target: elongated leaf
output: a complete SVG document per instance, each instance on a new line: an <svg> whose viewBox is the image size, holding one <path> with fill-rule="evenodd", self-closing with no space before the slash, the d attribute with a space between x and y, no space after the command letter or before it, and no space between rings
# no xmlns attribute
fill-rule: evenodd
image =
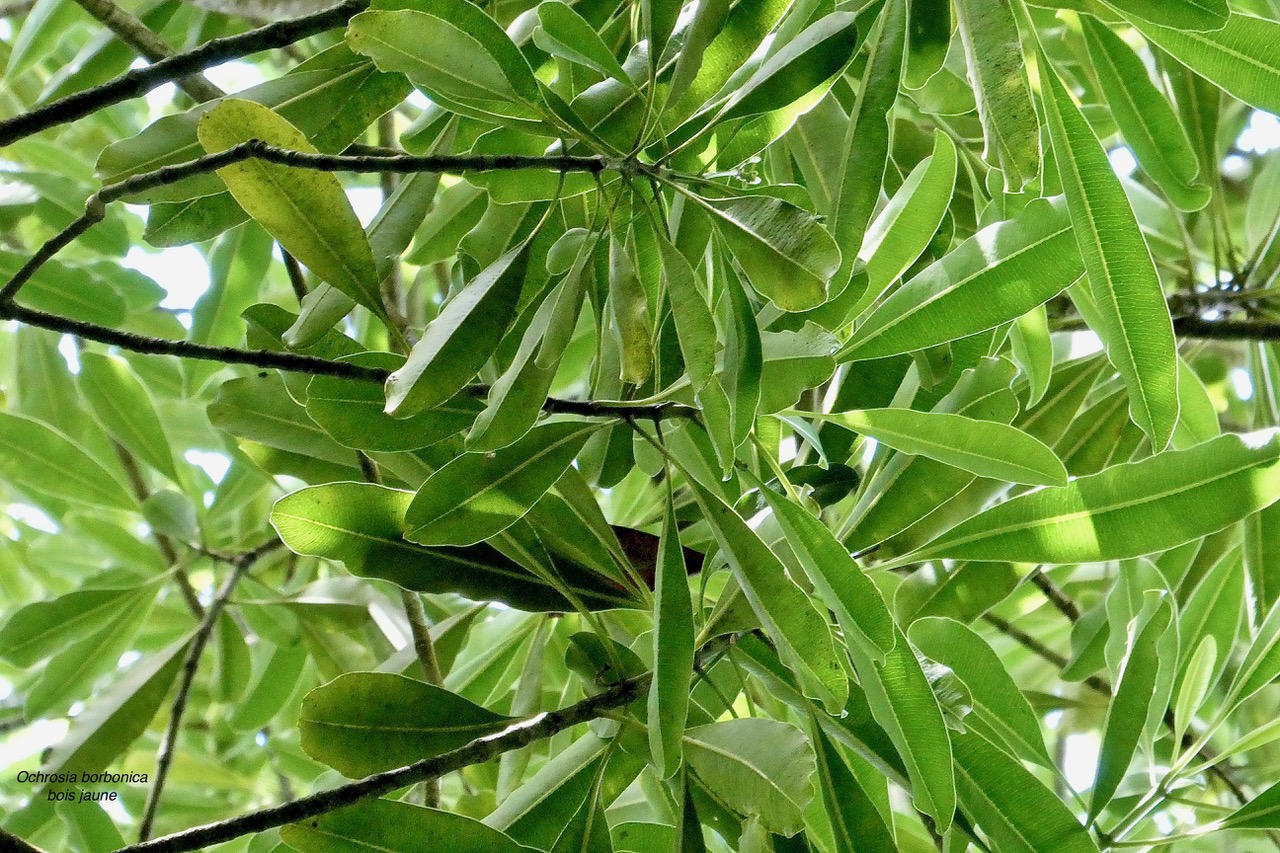
<svg viewBox="0 0 1280 853"><path fill-rule="evenodd" d="M908 409L884 408L824 415L809 413L813 417L840 425L873 438L904 453L923 455L983 477L1033 485L1067 485L1067 472L1053 451L1037 439L1015 428L999 422L973 419L962 415L939 412L920 412Z"/></svg>
<svg viewBox="0 0 1280 853"><path fill-rule="evenodd" d="M888 737L905 766L915 807L934 818L940 832L950 827L956 804L956 789L949 732L937 699L916 655L902 631L898 628L894 645L882 665L866 655L856 643L849 646L870 713Z"/></svg>
<svg viewBox="0 0 1280 853"><path fill-rule="evenodd" d="M310 756L353 778L399 767L458 748L475 739L501 731L513 722L513 718L493 713L445 689L395 674L363 672L346 674L312 691L304 698L299 723L302 747Z"/></svg>
<svg viewBox="0 0 1280 853"><path fill-rule="evenodd" d="M1224 820L1224 826L1237 829L1274 829L1280 827L1280 783L1276 783L1264 791Z"/></svg>
<svg viewBox="0 0 1280 853"><path fill-rule="evenodd" d="M841 253L834 240L810 214L788 202L768 196L753 196L725 199L708 199L692 196L709 212L719 231L753 288L785 311L800 311L816 307L827 300L827 283L840 267Z"/></svg>
<svg viewBox="0 0 1280 853"><path fill-rule="evenodd" d="M385 315L372 253L359 221L335 175L255 160L248 160L217 171L240 205L286 249L320 277L378 315ZM317 149L292 125L266 107L250 101L228 99L202 117L197 131L201 143L209 153L217 153L254 138L290 150L314 153Z"/></svg>
<svg viewBox="0 0 1280 853"><path fill-rule="evenodd" d="M933 153L915 167L869 229L857 257L866 262L867 289L859 305L865 305L877 298L904 273L929 245L950 203L955 184L957 165L956 145L945 132L935 135Z"/></svg>
<svg viewBox="0 0 1280 853"><path fill-rule="evenodd" d="M107 767L145 731L168 694L182 663L188 642L184 639L146 657L120 676L101 696L95 698L73 721L67 735L54 746L45 757L42 769L46 772L98 772Z"/></svg>
<svg viewBox="0 0 1280 853"><path fill-rule="evenodd" d="M1008 750L1022 758L1051 768L1054 764L1045 746L1036 715L994 651L983 638L959 621L945 618L924 618L913 622L908 633L911 642L926 656L948 667L967 686L974 708L973 713L965 718L966 727L974 725L973 718L977 717L994 742L1003 742Z"/></svg>
<svg viewBox="0 0 1280 853"><path fill-rule="evenodd" d="M1075 480L1062 489L1047 489L1016 497L948 530L913 556L911 561L943 556L951 558L1061 564L1121 559L1162 551L1217 531L1280 498L1280 440L1273 433L1247 442L1237 435L1225 435L1183 451L1169 451L1138 462L1121 464Z"/></svg>
<svg viewBox="0 0 1280 853"><path fill-rule="evenodd" d="M607 77L611 77L629 86L633 85L631 79L593 27L588 23L571 7L557 0L539 4L537 10L540 26L533 33L533 42L547 52L593 69Z"/></svg>
<svg viewBox="0 0 1280 853"><path fill-rule="evenodd" d="M659 239L658 243L662 258L664 276L685 366L695 392L702 391L714 378L717 338L715 324L706 297L693 269L681 253L667 239Z"/></svg>
<svg viewBox="0 0 1280 853"><path fill-rule="evenodd" d="M1233 12L1223 27L1210 32L1197 32L1170 28L1147 22L1136 16L1129 18L1144 36L1192 70L1246 103L1270 112L1280 112L1280 65L1274 47L1280 37L1280 22Z"/></svg>
<svg viewBox="0 0 1280 853"><path fill-rule="evenodd" d="M1076 853L1095 853L1099 849L1088 833L1062 801L1019 762L978 733L972 731L952 735L956 764L956 775L962 808L988 835L995 849L1020 853L1038 853L1048 850Z"/></svg>
<svg viewBox="0 0 1280 853"><path fill-rule="evenodd" d="M851 285L857 246L861 246L869 222L877 204L888 158L890 139L889 114L895 103L902 79L907 39L908 3L904 0L888 0L869 39L871 46L867 65L843 140L843 170L832 199L832 234L842 254L842 261L835 279L836 291ZM860 286L850 296L854 299L860 298L865 288Z"/></svg>
<svg viewBox="0 0 1280 853"><path fill-rule="evenodd" d="M743 814L758 816L764 825L772 831L790 835L800 831L804 825L803 810L814 795L812 781L815 771L814 751L800 730L786 723L758 718L742 718L689 729L685 737L684 748L687 760L703 782L729 805Z"/></svg>
<svg viewBox="0 0 1280 853"><path fill-rule="evenodd" d="M694 631L692 603L683 552L680 545L673 504L669 499L664 519L655 575L655 608L653 637L654 674L648 700L649 742L655 766L664 778L669 777L680 767L682 759L681 743L687 719L694 658Z"/></svg>
<svg viewBox="0 0 1280 853"><path fill-rule="evenodd" d="M802 507L768 489L763 489L762 493L770 505L792 551L800 562L821 599L834 612L847 640L851 639L862 644L868 655L880 662L895 646L897 632L892 618L878 589L826 526Z"/></svg>
<svg viewBox="0 0 1280 853"><path fill-rule="evenodd" d="M1209 202L1211 189L1199 178L1200 166L1194 150L1172 107L1151 81L1143 62L1110 28L1090 17L1083 17L1082 24L1090 55L1108 101L1112 114L1142 168L1181 210L1198 210Z"/></svg>
<svg viewBox="0 0 1280 853"><path fill-rule="evenodd" d="M1174 721L1173 734L1175 742L1179 742L1187 731L1190 723L1208 695L1217 664L1217 646L1213 635L1204 635L1187 665L1174 705Z"/></svg>
<svg viewBox="0 0 1280 853"><path fill-rule="evenodd" d="M421 487L405 512L406 538L424 545L470 545L491 537L519 519L560 478L597 425L574 421L549 424L536 428L519 441L494 453L462 455L434 473Z"/></svg>
<svg viewBox="0 0 1280 853"><path fill-rule="evenodd" d="M28 667L60 651L76 639L92 635L117 617L137 591L127 588L85 588L45 601L36 602L16 610L0 629L0 656L18 666Z"/></svg>
<svg viewBox="0 0 1280 853"><path fill-rule="evenodd" d="M847 676L837 654L829 626L810 600L788 575L782 563L738 514L718 497L695 483L694 493L752 608L773 641L778 644L783 660L797 675L806 694L814 694L830 711L844 706L848 690Z"/></svg>
<svg viewBox="0 0 1280 853"><path fill-rule="evenodd" d="M1156 693L1156 681L1160 667L1159 641L1169 627L1174 614L1168 601L1156 598L1154 612L1146 611L1131 624L1128 645L1107 716L1087 820L1092 823L1111 799L1124 776L1147 722ZM1146 596L1157 597L1160 593L1150 592ZM1158 710L1163 714L1164 705Z"/></svg>
<svg viewBox="0 0 1280 853"><path fill-rule="evenodd" d="M365 11L353 18L347 28L347 41L353 51L371 57L382 71L402 72L433 99L452 108L463 106L481 117L496 116L526 120L538 118L541 99L538 82L523 55L498 24L474 4L462 0L441 0L411 11ZM426 43L433 47L429 52L421 49Z"/></svg>
<svg viewBox="0 0 1280 853"><path fill-rule="evenodd" d="M1127 16L1163 26L1188 31L1208 31L1219 30L1227 24L1230 12L1226 0L1108 0L1108 4Z"/></svg>
<svg viewBox="0 0 1280 853"><path fill-rule="evenodd" d="M420 592L456 592L478 601L498 600L517 608L536 611L572 609L572 604L522 564L487 544L461 548L428 548L404 539L404 516L414 494L362 483L331 483L294 492L276 503L270 521L293 551L342 561L356 575L386 579ZM566 559L555 562L564 582L586 606L593 608L631 607L633 603L613 582L606 582Z"/></svg>
<svg viewBox="0 0 1280 853"><path fill-rule="evenodd" d="M817 760L817 777L825 810L831 824L836 853L852 853L864 849L889 851L896 849L892 827L888 826L858 778L853 775L842 759L836 746L818 725L814 725L812 741ZM882 790L881 795L887 795L887 791Z"/></svg>
<svg viewBox="0 0 1280 853"><path fill-rule="evenodd" d="M384 412L385 398L382 388L374 383L316 375L307 386L306 414L333 438L347 447L384 452L411 450L430 445L466 429L481 411L482 405L478 399L464 393L433 407L406 418L393 418ZM404 359L390 354L367 354L351 358L360 363L392 369L399 367Z"/></svg>
<svg viewBox="0 0 1280 853"><path fill-rule="evenodd" d="M428 853L446 848L456 853L513 853L529 850L506 835L471 818L449 812L381 799L374 799L326 813L315 819L285 826L281 831L281 837L290 847L303 853L361 853L394 850L404 853Z"/></svg>
<svg viewBox="0 0 1280 853"><path fill-rule="evenodd" d="M1243 702L1280 676L1280 603L1276 603L1271 609L1258 627L1248 651L1233 681L1229 692L1236 703Z"/></svg>
<svg viewBox="0 0 1280 853"><path fill-rule="evenodd" d="M972 335L1013 320L1047 301L1078 279L1084 271L1063 199L1033 200L1016 218L987 227L908 281L871 310L837 356L842 360L879 358L921 349Z"/></svg>
<svg viewBox="0 0 1280 853"><path fill-rule="evenodd" d="M1158 451L1167 447L1178 418L1176 343L1164 295L1149 251L1123 189L1102 148L1057 75L1048 70L1044 101L1049 129L1081 255L1089 280L1089 288L1099 312L1100 327L1096 329L1129 390L1131 415Z"/></svg>
<svg viewBox="0 0 1280 853"><path fill-rule="evenodd" d="M12 482L26 488L75 502L83 502L123 509L137 509L137 503L124 485L83 450L64 435L43 423L18 415L0 412L0 471Z"/></svg>
<svg viewBox="0 0 1280 853"><path fill-rule="evenodd" d="M637 267L635 252L635 231L631 230L625 235L611 233L608 246L608 302L620 345L620 378L625 382L638 385L644 383L653 368L654 357L648 293Z"/></svg>
<svg viewBox="0 0 1280 853"><path fill-rule="evenodd" d="M386 383L387 413L397 417L408 417L439 405L452 397L470 381L489 359L514 319L527 263L527 243L505 253L451 299L427 328L410 353L405 365L390 375Z"/></svg>
<svg viewBox="0 0 1280 853"><path fill-rule="evenodd" d="M148 464L177 483L178 477L168 439L145 386L124 362L100 354L85 353L80 356L79 388L101 423L117 441Z"/></svg>
<svg viewBox="0 0 1280 853"><path fill-rule="evenodd" d="M956 0L955 11L986 144L982 157L1003 173L1006 192L1017 193L1040 172L1040 140L1039 123L1031 98L1026 69L1012 4L985 2L981 0Z"/></svg>

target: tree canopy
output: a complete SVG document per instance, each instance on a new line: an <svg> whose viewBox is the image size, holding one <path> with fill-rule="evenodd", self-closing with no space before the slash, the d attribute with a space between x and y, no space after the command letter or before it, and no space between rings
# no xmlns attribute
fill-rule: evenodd
<svg viewBox="0 0 1280 853"><path fill-rule="evenodd" d="M716 853L902 851L1264 850L1280 847L1280 434L1280 3L1275 0L552 0L9 0L0 18L0 850L37 851Z"/></svg>

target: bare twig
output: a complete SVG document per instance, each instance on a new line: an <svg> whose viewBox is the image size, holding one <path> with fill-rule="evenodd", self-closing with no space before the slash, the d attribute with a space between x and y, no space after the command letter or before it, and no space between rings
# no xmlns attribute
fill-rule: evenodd
<svg viewBox="0 0 1280 853"><path fill-rule="evenodd" d="M280 245L281 255L291 287L300 304L309 291L302 268L294 257Z"/></svg>
<svg viewBox="0 0 1280 853"><path fill-rule="evenodd" d="M418 593L401 588L401 597L417 656L423 668L428 683L438 686L442 685L443 679L423 604ZM438 808L440 804L440 793L439 780L434 778L423 781L423 805L433 808Z"/></svg>
<svg viewBox="0 0 1280 853"><path fill-rule="evenodd" d="M0 146L5 146L32 134L85 117L106 107L142 95L163 84L176 81L214 66L258 52L286 46L313 35L343 26L355 15L369 7L369 0L347 0L339 5L312 15L275 23L234 36L211 40L191 50L154 63L144 68L132 70L107 83L72 94L25 113L0 122Z"/></svg>
<svg viewBox="0 0 1280 853"><path fill-rule="evenodd" d="M479 739L452 751L270 808L119 849L116 853L184 853L327 813L348 805L485 761L597 718L608 712L628 705L646 696L650 686L651 672L624 681L568 707L540 714L516 723L499 733ZM719 653L721 644L732 642L730 637L719 637L704 647L701 654Z"/></svg>
<svg viewBox="0 0 1280 853"><path fill-rule="evenodd" d="M280 540L271 540L262 546L239 555L232 564L232 571L219 592L205 612L204 619L195 633L185 659L167 728L158 752L155 779L149 791L139 831L140 841L146 841L151 834L156 813L172 762L174 749L191 690L198 670L201 656L216 627L218 619L239 581L252 565L265 553L281 546Z"/></svg>
<svg viewBox="0 0 1280 853"><path fill-rule="evenodd" d="M123 42L131 47L151 64L173 57L175 52L161 38L134 15L109 0L74 0L77 4L107 27ZM198 102L213 100L224 96L224 92L198 73L175 80L177 87Z"/></svg>

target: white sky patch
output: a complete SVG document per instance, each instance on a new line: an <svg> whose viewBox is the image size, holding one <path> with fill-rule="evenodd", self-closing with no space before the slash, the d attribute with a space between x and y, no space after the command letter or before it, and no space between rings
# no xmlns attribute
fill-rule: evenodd
<svg viewBox="0 0 1280 853"><path fill-rule="evenodd" d="M230 466L230 460L225 454L191 449L184 454L184 459L188 462L201 468L216 483L220 483L225 476Z"/></svg>
<svg viewBox="0 0 1280 853"><path fill-rule="evenodd" d="M347 189L346 193L362 226L366 228L377 214L382 205L382 196L380 188L370 187L356 187Z"/></svg>
<svg viewBox="0 0 1280 853"><path fill-rule="evenodd" d="M1230 154L1224 158L1221 168L1223 176L1231 180L1243 181L1249 178L1253 171L1250 161L1238 154Z"/></svg>
<svg viewBox="0 0 1280 853"><path fill-rule="evenodd" d="M207 69L203 73L206 78L215 85L229 93L239 92L265 82L265 78L258 67L251 63L240 60L235 60Z"/></svg>
<svg viewBox="0 0 1280 853"><path fill-rule="evenodd" d="M1095 777L1100 745L1098 734L1093 732L1074 733L1067 736L1065 752L1064 775L1069 785L1078 793L1091 788Z"/></svg>
<svg viewBox="0 0 1280 853"><path fill-rule="evenodd" d="M1237 397L1243 401L1247 401L1253 398L1254 394L1254 388L1248 372L1242 368L1237 367L1230 371L1229 377Z"/></svg>
<svg viewBox="0 0 1280 853"><path fill-rule="evenodd" d="M1241 150L1258 154L1264 154L1280 147L1280 118L1272 114L1260 111L1253 111L1249 123L1238 138L1237 145Z"/></svg>
<svg viewBox="0 0 1280 853"><path fill-rule="evenodd" d="M1071 332L1071 346L1068 358L1072 360L1090 355L1102 351L1103 347L1098 335L1090 330Z"/></svg>
<svg viewBox="0 0 1280 853"><path fill-rule="evenodd" d="M68 335L64 335L60 338L58 348L59 352L63 357L67 365L68 369L73 375L77 375L80 371L79 353L76 347L74 339Z"/></svg>
<svg viewBox="0 0 1280 853"><path fill-rule="evenodd" d="M16 730L7 737L0 739L0 766L7 768L37 757L45 750L62 740L68 731L69 723L64 719L56 720L39 720ZM5 776L11 778L11 774L6 771Z"/></svg>
<svg viewBox="0 0 1280 853"><path fill-rule="evenodd" d="M19 521L33 528L47 533L56 534L60 529L59 525L49 516L41 510L28 504L12 503L5 506L5 512L9 517Z"/></svg>
<svg viewBox="0 0 1280 853"><path fill-rule="evenodd" d="M424 110L430 107L432 103L428 97L419 90L415 89L408 95L407 102L410 104Z"/></svg>
<svg viewBox="0 0 1280 853"><path fill-rule="evenodd" d="M135 244L122 261L123 266L143 272L166 290L167 294L161 303L162 307L179 310L190 310L198 299L209 287L209 273L207 261L202 253L193 246L182 246L154 251L147 251Z"/></svg>
<svg viewBox="0 0 1280 853"><path fill-rule="evenodd" d="M1130 177L1136 169L1138 164L1132 152L1128 147L1121 146L1109 151L1108 158L1114 172L1122 178Z"/></svg>

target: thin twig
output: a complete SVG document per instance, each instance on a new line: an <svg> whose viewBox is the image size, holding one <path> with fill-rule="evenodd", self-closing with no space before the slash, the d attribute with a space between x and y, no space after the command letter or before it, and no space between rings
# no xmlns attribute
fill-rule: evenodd
<svg viewBox="0 0 1280 853"><path fill-rule="evenodd" d="M423 604L418 593L401 588L401 599L418 659L422 666L428 683L438 686L442 685L443 679ZM423 781L423 805L437 809L440 805L440 794L439 779L433 778Z"/></svg>
<svg viewBox="0 0 1280 853"><path fill-rule="evenodd" d="M132 48L150 63L155 63L169 58L175 55L173 50L139 18L108 0L74 0L77 4L112 31L121 41ZM198 102L213 100L224 96L224 92L201 75L194 74L174 81L178 88Z"/></svg>
<svg viewBox="0 0 1280 853"><path fill-rule="evenodd" d="M1200 339L1266 341L1280 341L1280 324L1248 320L1206 320L1196 317L1179 317L1174 319L1174 330L1179 336Z"/></svg>
<svg viewBox="0 0 1280 853"><path fill-rule="evenodd" d="M1041 591L1054 607L1072 623L1079 621L1082 615L1077 604L1045 575L1042 569L1038 569L1030 575L1031 582Z"/></svg>
<svg viewBox="0 0 1280 853"><path fill-rule="evenodd" d="M650 687L651 672L624 681L568 707L539 714L516 723L499 733L478 739L458 749L283 804L119 849L114 853L184 853L232 840L243 836L315 817L372 797L376 797L409 785L490 760L505 752L525 746L594 719L645 697ZM714 638L700 650L700 660L720 653L723 646L734 641L732 635Z"/></svg>
<svg viewBox="0 0 1280 853"><path fill-rule="evenodd" d="M185 659L167 728L158 753L154 782L149 791L139 831L140 841L145 842L150 836L159 803L173 759L174 749L191 690L197 674L201 656L216 627L218 619L240 580L248 570L264 553L281 545L280 540L271 540L262 546L241 554L232 564L232 571L219 592L205 612L204 619L195 633Z"/></svg>
<svg viewBox="0 0 1280 853"><path fill-rule="evenodd" d="M106 83L67 96L25 113L0 122L0 146L5 146L32 134L85 117L106 107L142 95L163 84L176 81L214 66L258 52L286 46L313 35L343 26L355 15L369 7L369 0L346 0L336 6L314 14L275 23L234 36L211 40L191 50L128 72Z"/></svg>
<svg viewBox="0 0 1280 853"><path fill-rule="evenodd" d="M106 205L137 193L172 184L195 175L204 174L251 159L256 159L283 165L330 172L392 172L396 173L490 171L538 168L560 171L579 171L597 174L609 170L626 172L649 168L631 160L610 160L599 156L461 155L348 156L317 154L284 149L253 138L220 152L133 176L103 187L87 199L84 212L65 228L43 244L0 290L0 305L12 301L24 284L47 262L91 227L105 218Z"/></svg>
<svg viewBox="0 0 1280 853"><path fill-rule="evenodd" d="M5 829L0 828L0 853L44 853L44 851Z"/></svg>
<svg viewBox="0 0 1280 853"><path fill-rule="evenodd" d="M302 268L294 257L280 245L281 255L291 287L300 304L309 291Z"/></svg>

